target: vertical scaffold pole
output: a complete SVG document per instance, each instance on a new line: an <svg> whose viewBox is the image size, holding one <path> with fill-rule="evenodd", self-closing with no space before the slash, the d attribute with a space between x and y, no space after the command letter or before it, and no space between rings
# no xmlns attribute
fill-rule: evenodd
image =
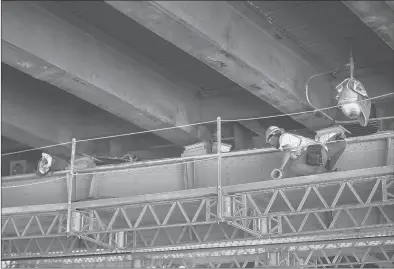
<svg viewBox="0 0 394 269"><path fill-rule="evenodd" d="M72 146L70 162L70 171L67 176L67 180L68 198L68 203L67 222L67 235L68 237L71 230L71 223L72 211L71 213L72 205L73 183L74 177L74 166L75 160L76 144L76 140L74 137L72 140Z"/></svg>
<svg viewBox="0 0 394 269"><path fill-rule="evenodd" d="M219 221L223 221L223 212L222 205L223 207L222 187L222 156L221 152L222 144L221 120L220 116L217 119L217 144L218 164L218 171L217 192L218 196L217 209L217 213Z"/></svg>
<svg viewBox="0 0 394 269"><path fill-rule="evenodd" d="M387 145L386 160L386 164L388 167L391 163L391 159L392 151L391 146L392 148L392 139L393 138L389 137L387 139Z"/></svg>

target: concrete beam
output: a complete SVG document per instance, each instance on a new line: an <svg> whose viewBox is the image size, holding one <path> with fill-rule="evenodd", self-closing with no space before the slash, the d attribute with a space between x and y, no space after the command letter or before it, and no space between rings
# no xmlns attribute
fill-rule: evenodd
<svg viewBox="0 0 394 269"><path fill-rule="evenodd" d="M251 94L246 94L243 92L239 92L234 94L228 94L224 96L216 97L205 98L201 99L201 120L206 121L215 120L219 116L224 120L235 120L244 118L259 117L270 115L276 115L282 113L270 105L263 102Z"/></svg>
<svg viewBox="0 0 394 269"><path fill-rule="evenodd" d="M30 146L35 147L57 143L70 142L72 138L83 139L142 131L140 128L72 95L60 90L49 84L31 77L5 64L2 64L2 122L6 124L5 126L13 126L33 136L41 138L50 143L38 145L28 139L15 139L19 135L4 127L3 129L8 137ZM149 143L138 136L128 136L117 139L107 139L92 141L90 144L86 142L82 142L77 145L77 149L87 154L94 154L94 147L99 147L98 143L104 140L108 144L113 140L123 143L123 148L134 149L142 149L159 144L165 141L150 134L145 137L150 139Z"/></svg>
<svg viewBox="0 0 394 269"><path fill-rule="evenodd" d="M34 2L19 2L15 1L4 3L2 11L2 40L3 56L2 61L34 77L47 82L67 91L116 115L145 129L153 129L193 123L199 120L199 102L193 93L181 87L155 71L155 68L142 57L125 45L121 45L104 33L98 30L94 33L86 32L78 25L67 22L55 16ZM196 140L196 128L187 128L156 133L175 144L182 145L187 144Z"/></svg>
<svg viewBox="0 0 394 269"><path fill-rule="evenodd" d="M266 130L265 128L261 126L260 122L256 120L251 120L249 121L240 121L239 123L256 134L260 136L265 137Z"/></svg>
<svg viewBox="0 0 394 269"><path fill-rule="evenodd" d="M388 1L343 1L343 3L369 27L385 42L394 50L394 13L393 4Z"/></svg>
<svg viewBox="0 0 394 269"><path fill-rule="evenodd" d="M389 5L392 10L394 10L394 1L384 1L388 4L386 5Z"/></svg>
<svg viewBox="0 0 394 269"><path fill-rule="evenodd" d="M305 98L305 82L312 75L318 73L319 69L314 66L302 56L281 43L280 38L273 37L267 30L268 26L261 26L262 19L258 18L258 23L249 17L258 16L243 2L230 3L219 1L205 2L201 1L193 2L144 2L108 1L107 3L118 10L186 52L202 61L246 89L253 94L285 113L312 110ZM313 91L311 98L316 107L326 107L332 105L331 91L329 83L323 78L318 78L310 86ZM330 121L320 115L316 116L311 113L300 116L293 116L295 120L312 129L316 129L330 125Z"/></svg>
<svg viewBox="0 0 394 269"><path fill-rule="evenodd" d="M26 141L31 147L35 148L50 145L54 143L42 137L35 135L17 127L11 123L9 123L2 112L2 135L13 139L17 141ZM28 170L31 167L35 168L38 161L41 157L40 153L33 151L32 152L15 154L3 156L1 158L2 164L2 175L5 176L10 174L9 165L10 161L21 160L27 160ZM49 153L53 156L54 160L53 168L56 170L60 170L65 168L68 164L69 157L71 152L71 148L66 145L61 146L53 147L44 150ZM2 107L4 112L4 101L2 101Z"/></svg>
<svg viewBox="0 0 394 269"><path fill-rule="evenodd" d="M66 142L70 142L72 138L82 139L136 132L142 129L72 95L65 92L45 82L38 80L7 65L2 63L2 135L32 148L36 148ZM120 157L130 151L144 158L173 157L180 156L179 150L175 149L162 150L152 150L151 147L163 145L165 140L152 134L147 134L143 136L128 136L77 143L77 153ZM42 149L55 157L55 170L63 169L68 163L71 153L71 144ZM5 165L12 160L24 160L35 167L40 157L40 152L35 151L30 154L25 153L2 156L2 160ZM12 152L20 150L9 145L8 152ZM9 170L3 169L3 174L8 176Z"/></svg>

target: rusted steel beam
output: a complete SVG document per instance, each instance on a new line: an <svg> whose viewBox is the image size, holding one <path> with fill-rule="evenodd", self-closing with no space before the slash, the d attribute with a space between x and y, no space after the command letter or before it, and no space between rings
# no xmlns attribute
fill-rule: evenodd
<svg viewBox="0 0 394 269"><path fill-rule="evenodd" d="M392 1L343 1L343 3L369 27L385 42L394 50L394 11Z"/></svg>

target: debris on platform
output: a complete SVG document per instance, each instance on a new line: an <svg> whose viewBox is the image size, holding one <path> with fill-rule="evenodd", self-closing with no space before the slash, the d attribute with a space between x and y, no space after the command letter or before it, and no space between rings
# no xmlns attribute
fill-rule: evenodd
<svg viewBox="0 0 394 269"><path fill-rule="evenodd" d="M201 142L186 146L183 148L185 149L182 155L182 157L196 156L209 154L212 153L217 153L217 142L215 142L211 143L207 141L202 141L204 142ZM227 152L231 151L232 145L224 143L222 143L221 146L221 152Z"/></svg>
<svg viewBox="0 0 394 269"><path fill-rule="evenodd" d="M201 142L189 145L184 147L184 151L182 155L180 156L185 157L196 156L210 154L212 151L212 147L211 143L207 141L202 141L204 142Z"/></svg>

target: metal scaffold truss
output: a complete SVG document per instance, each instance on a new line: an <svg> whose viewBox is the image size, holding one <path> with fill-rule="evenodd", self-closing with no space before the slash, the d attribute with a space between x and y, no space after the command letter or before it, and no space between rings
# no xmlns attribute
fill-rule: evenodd
<svg viewBox="0 0 394 269"><path fill-rule="evenodd" d="M251 266L252 261L242 261L247 255L261 266L267 261L266 253L276 253L277 260L276 264L281 264L280 257L287 253L286 267L297 264L308 267L321 267L330 263L336 264L345 263L349 264L382 263L392 262L393 238L394 204L394 176L390 168L379 168L380 174L373 176L378 171L360 172L356 177L354 172L350 172L353 176L302 177L296 182L292 179L228 186L223 188L223 222L217 216L217 196L209 189L189 191L183 197L174 200L163 194L159 199L152 196L144 202L128 204L124 201L119 205L101 200L74 203L72 209L71 233L67 233L67 213L65 209L50 212L25 208L19 213L18 209L4 212L2 216L2 258L6 260L37 259L46 259L56 262L71 256L79 256L79 261L86 261L88 255L111 255L103 259L108 262L109 257L123 257L121 261L126 262L128 255L134 255L156 260L169 259L174 262L180 259L186 263L188 256L181 252L190 251L189 258L213 257L222 251L230 253L226 248L245 247L241 252L236 252L227 256L234 256L233 267ZM221 262L212 261L209 265L202 260L206 266L218 266ZM158 253L168 252L179 252L172 256ZM343 240L349 240L349 248L344 245ZM360 256L359 251L368 253L366 257ZM229 266L229 258L221 264ZM331 246L327 240L337 240ZM194 263L187 266L198 266L198 260ZM366 238L358 242L354 240L361 237ZM293 249L289 248L288 243L294 245ZM241 253L249 248L251 252Z"/></svg>
<svg viewBox="0 0 394 269"><path fill-rule="evenodd" d="M118 254L106 256L99 256L63 258L52 258L36 260L18 261L19 265L37 266L47 264L57 264L63 267L107 267L111 266L122 267L132 267L137 261L141 267L156 268L179 268L183 267L192 268L253 268L292 267L315 268L368 268L372 265L381 268L390 268L394 263L394 238L389 239L371 240L362 240L323 242L289 244L280 247L272 245L264 248L256 247L237 248L212 251L197 251L172 254L161 254L140 256L131 254ZM14 263L10 262L8 268Z"/></svg>
<svg viewBox="0 0 394 269"><path fill-rule="evenodd" d="M209 267L213 268L228 267L240 268L277 266L284 267L361 267L373 264L382 267L393 266L394 255L394 167L390 166L315 175L226 186L222 184L221 121L218 117L217 128L217 154L212 154L217 160L217 187L181 190L174 192L81 201L75 201L76 174L93 174L99 171L90 169L76 173L74 169L76 140L72 140L71 164L67 176L67 203L2 208L1 246L3 267L23 266L36 267L58 264L63 267L95 267L99 266L175 268L186 267Z"/></svg>

